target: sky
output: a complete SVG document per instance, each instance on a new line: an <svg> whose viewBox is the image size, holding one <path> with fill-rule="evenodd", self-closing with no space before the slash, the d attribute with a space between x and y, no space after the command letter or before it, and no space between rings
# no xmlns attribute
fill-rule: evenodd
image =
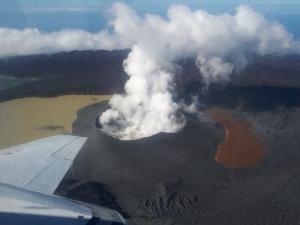
<svg viewBox="0 0 300 225"><path fill-rule="evenodd" d="M24 10L28 12L36 11L40 10L44 11L51 10L63 11L82 10L91 10L102 9L111 4L116 0L0 0L0 11L15 11ZM123 2L135 8L147 8L155 6L159 8L173 4L186 4L192 6L197 6L210 5L217 6L246 4L251 5L265 5L269 6L288 5L300 5L300 0L248 0L244 1L240 0L162 0L149 0L145 1L137 0L123 0Z"/></svg>
<svg viewBox="0 0 300 225"><path fill-rule="evenodd" d="M0 0L0 27L14 28L21 29L28 27L33 27L46 32L50 32L67 28L72 29L82 29L91 32L96 32L104 28L109 18L108 9L116 0ZM277 20L285 25L289 31L293 33L297 36L300 36L300 21L300 5L300 0L248 0L244 1L238 0L149 0L145 1L139 0L123 0L123 2L136 10L139 14L152 13L164 15L169 5L178 4L185 4L189 6L193 9L203 8L211 13L233 12L236 6L243 4L247 4L266 15L270 20Z"/></svg>

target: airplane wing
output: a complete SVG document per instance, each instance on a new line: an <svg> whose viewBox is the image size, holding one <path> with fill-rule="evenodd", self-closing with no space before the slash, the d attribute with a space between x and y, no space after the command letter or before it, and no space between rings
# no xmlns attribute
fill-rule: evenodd
<svg viewBox="0 0 300 225"><path fill-rule="evenodd" d="M57 187L72 164L74 159L86 140L87 138L67 135L59 135L56 136L45 138L25 144L1 150L0 151L0 182L33 191L49 194L53 194Z"/></svg>

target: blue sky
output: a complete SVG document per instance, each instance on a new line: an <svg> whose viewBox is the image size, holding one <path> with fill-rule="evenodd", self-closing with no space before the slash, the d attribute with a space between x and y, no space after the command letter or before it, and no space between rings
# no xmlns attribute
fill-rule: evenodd
<svg viewBox="0 0 300 225"><path fill-rule="evenodd" d="M136 3L143 4L171 4L180 2L183 3L200 4L198 3L213 4L232 4L249 2L255 4L299 4L299 0L248 0L244 1L240 0L162 0L143 0L145 1L139 0L124 0L122 1L131 4L138 4ZM19 2L25 4L59 4L95 4L111 2L113 0L1 0L1 2Z"/></svg>
<svg viewBox="0 0 300 225"><path fill-rule="evenodd" d="M95 8L93 7L101 8L114 2L114 0L0 0L0 10L11 10L16 11L20 9L26 10L45 9L48 7L55 8L59 9L59 8L68 10L68 8L82 7L87 9L88 7ZM183 0L143 0L123 0L123 2L134 7L160 6L164 6L172 4L178 4L199 5L197 6L206 5L236 5L240 4L259 5L268 5L272 6L277 5L300 5L300 0L243 0Z"/></svg>
<svg viewBox="0 0 300 225"><path fill-rule="evenodd" d="M45 31L51 31L65 28L80 29L84 29L92 32L96 32L104 27L108 17L107 10L114 0L0 0L0 27L18 28L21 29L27 27L35 27ZM220 0L130 0L123 0L123 2L131 6L141 14L148 12L163 15L170 4L185 4L194 9L202 7L212 13L229 12L234 12L235 6L242 4L248 4L272 19L282 22L292 32L300 35L300 0Z"/></svg>
<svg viewBox="0 0 300 225"><path fill-rule="evenodd" d="M76 11L79 12L87 11L85 12L94 11L102 11L117 0L0 0L0 13L5 13L10 12L15 13L17 12L22 13L51 12L58 11L72 12ZM233 7L237 5L243 4L247 4L256 7L265 7L278 8L283 6L286 7L290 7L291 11L295 5L297 8L300 7L300 1L298 0L237 0L149 0L145 1L139 0L120 0L129 5L137 10L142 12L146 11L161 10L166 9L168 5L175 4L184 4L188 5L192 7L202 7L206 6L217 7Z"/></svg>

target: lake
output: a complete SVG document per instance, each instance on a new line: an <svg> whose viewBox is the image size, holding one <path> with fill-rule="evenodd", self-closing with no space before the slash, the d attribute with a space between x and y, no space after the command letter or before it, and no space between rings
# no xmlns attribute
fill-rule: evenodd
<svg viewBox="0 0 300 225"><path fill-rule="evenodd" d="M219 163L228 168L236 168L256 166L260 162L261 162L265 155L265 147L262 138L257 135L253 132L252 124L245 119L241 118L234 114L218 108L214 108L208 111L208 115L217 123L221 124L225 130L225 138L224 142L218 145L217 152L215 156L215 160Z"/></svg>

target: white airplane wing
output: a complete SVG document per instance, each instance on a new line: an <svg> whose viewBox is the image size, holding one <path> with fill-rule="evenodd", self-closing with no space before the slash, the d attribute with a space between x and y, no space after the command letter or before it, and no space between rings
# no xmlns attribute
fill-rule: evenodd
<svg viewBox="0 0 300 225"><path fill-rule="evenodd" d="M0 183L3 183L30 190L47 194L53 194L66 173L72 164L75 157L82 147L87 138L67 135L60 135L42 139L25 144L1 150L0 151Z"/></svg>

